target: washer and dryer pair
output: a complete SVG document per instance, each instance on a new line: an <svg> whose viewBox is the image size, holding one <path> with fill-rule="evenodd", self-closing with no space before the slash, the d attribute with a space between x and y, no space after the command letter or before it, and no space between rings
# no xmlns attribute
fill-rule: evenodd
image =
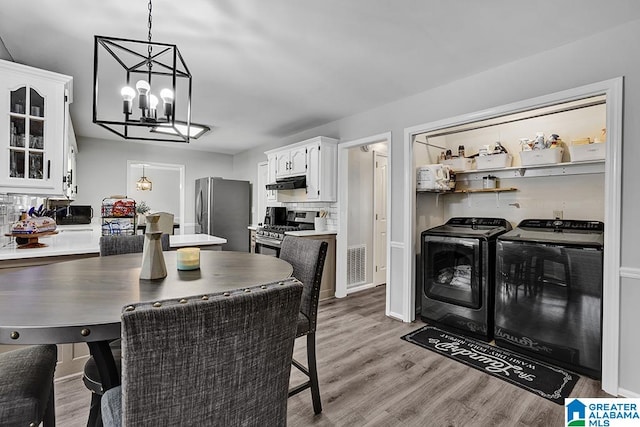
<svg viewBox="0 0 640 427"><path fill-rule="evenodd" d="M604 223L597 221L538 219L522 220L513 231L508 221L498 218L455 217L445 224L422 232L421 316L424 321L487 341L495 340L496 344L596 378L600 378L601 364L602 267L604 240Z"/></svg>

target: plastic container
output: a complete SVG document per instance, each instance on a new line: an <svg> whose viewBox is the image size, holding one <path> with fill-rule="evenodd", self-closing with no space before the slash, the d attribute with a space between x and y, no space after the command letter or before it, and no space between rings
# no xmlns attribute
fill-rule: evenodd
<svg viewBox="0 0 640 427"><path fill-rule="evenodd" d="M552 164L556 164L562 162L562 157L564 150L562 147L560 147L553 149L546 149L527 151L522 151L519 153L521 161L522 166L528 166Z"/></svg>
<svg viewBox="0 0 640 427"><path fill-rule="evenodd" d="M569 147L570 158L570 162L574 162L596 160L601 160L605 159L605 143L593 143L589 144L571 145Z"/></svg>
<svg viewBox="0 0 640 427"><path fill-rule="evenodd" d="M484 177L483 178L483 189L495 189L497 186L497 178L494 176L489 175Z"/></svg>
<svg viewBox="0 0 640 427"><path fill-rule="evenodd" d="M457 157L457 158L446 159L441 162L442 164L447 165L454 171L462 171L469 170L473 169L473 159Z"/></svg>
<svg viewBox="0 0 640 427"><path fill-rule="evenodd" d="M480 170L485 169L496 169L501 168L510 167L512 163L512 155L507 153L499 153L501 154L496 154L481 156L476 157L476 169Z"/></svg>

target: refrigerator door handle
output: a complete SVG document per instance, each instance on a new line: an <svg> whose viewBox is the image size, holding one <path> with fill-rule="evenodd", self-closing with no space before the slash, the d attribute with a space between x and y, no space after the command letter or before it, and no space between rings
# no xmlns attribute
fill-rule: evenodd
<svg viewBox="0 0 640 427"><path fill-rule="evenodd" d="M202 196L202 189L199 190L196 202L196 223L201 226L202 226L203 209Z"/></svg>

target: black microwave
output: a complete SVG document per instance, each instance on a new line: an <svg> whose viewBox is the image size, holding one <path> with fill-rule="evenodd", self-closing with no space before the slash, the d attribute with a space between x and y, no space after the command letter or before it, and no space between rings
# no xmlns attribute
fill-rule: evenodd
<svg viewBox="0 0 640 427"><path fill-rule="evenodd" d="M70 206L58 208L55 213L56 224L61 225L84 224L90 224L93 216L93 208L89 205L70 205Z"/></svg>

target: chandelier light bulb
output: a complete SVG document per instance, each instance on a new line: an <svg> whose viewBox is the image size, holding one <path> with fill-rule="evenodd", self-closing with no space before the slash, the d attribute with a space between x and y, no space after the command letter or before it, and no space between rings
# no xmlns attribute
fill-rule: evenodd
<svg viewBox="0 0 640 427"><path fill-rule="evenodd" d="M128 86L124 86L121 90L121 94L124 100L130 101L136 96L136 92L135 91L132 87Z"/></svg>
<svg viewBox="0 0 640 427"><path fill-rule="evenodd" d="M139 80L136 84L136 88L139 94L142 95L146 95L150 89L150 86L148 82L144 80Z"/></svg>
<svg viewBox="0 0 640 427"><path fill-rule="evenodd" d="M145 110L149 108L149 104L148 93L151 89L149 83L144 80L139 80L136 84L136 88L138 92L139 98L139 108Z"/></svg>
<svg viewBox="0 0 640 427"><path fill-rule="evenodd" d="M155 119L156 117L156 109L159 102L158 98L154 95L152 93L149 97L150 111L150 117Z"/></svg>
<svg viewBox="0 0 640 427"><path fill-rule="evenodd" d="M131 86L126 86L121 89L121 95L123 99L123 113L127 115L132 113L132 101L136 94L135 90Z"/></svg>
<svg viewBox="0 0 640 427"><path fill-rule="evenodd" d="M169 120L173 113L173 108L174 94L171 89L165 88L159 93L163 101L164 109L164 114L167 118Z"/></svg>

